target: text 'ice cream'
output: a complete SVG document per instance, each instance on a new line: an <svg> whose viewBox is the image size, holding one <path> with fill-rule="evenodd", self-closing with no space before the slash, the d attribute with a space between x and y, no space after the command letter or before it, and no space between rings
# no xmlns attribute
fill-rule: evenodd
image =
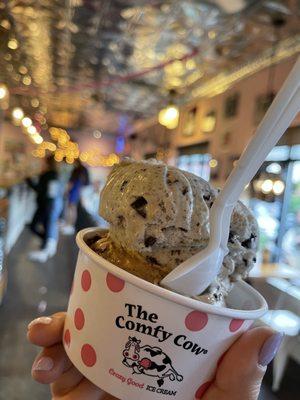
<svg viewBox="0 0 300 400"><path fill-rule="evenodd" d="M131 160L125 160L114 167L101 194L100 209L100 214L110 225L108 233L93 240L90 244L94 250L109 261L133 274L156 284L173 269L185 260L206 247L209 237L209 211L218 193L210 184L199 177L187 172L154 160L136 162ZM245 278L254 264L258 238L258 228L256 220L248 209L239 201L232 214L228 244L229 252L224 259L220 273L215 280L199 298L212 303L223 304L227 294L230 290L234 281Z"/></svg>

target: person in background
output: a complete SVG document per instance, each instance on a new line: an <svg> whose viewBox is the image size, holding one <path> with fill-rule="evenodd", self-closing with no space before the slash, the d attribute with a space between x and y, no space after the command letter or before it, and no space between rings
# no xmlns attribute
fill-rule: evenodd
<svg viewBox="0 0 300 400"><path fill-rule="evenodd" d="M66 225L62 227L62 233L66 235L74 234L75 230L75 224L77 216L77 210L78 204L80 200L80 196L82 188L88 185L90 181L89 176L88 170L83 165L78 158L75 162L75 166L72 172L69 180L68 189L68 204L66 214Z"/></svg>
<svg viewBox="0 0 300 400"><path fill-rule="evenodd" d="M42 239L41 249L37 251L33 251L29 253L29 257L32 261L45 262L56 254L58 239L58 221L63 205L63 192L56 167L56 163L52 155L45 159L45 166L44 170L40 176L37 183L34 183L31 179L27 179L27 184L37 192L37 207L30 226L31 231Z"/></svg>

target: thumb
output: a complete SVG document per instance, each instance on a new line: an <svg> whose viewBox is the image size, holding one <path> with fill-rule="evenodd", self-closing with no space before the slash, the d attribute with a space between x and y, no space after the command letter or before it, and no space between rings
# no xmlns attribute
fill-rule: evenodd
<svg viewBox="0 0 300 400"><path fill-rule="evenodd" d="M262 380L268 365L274 357L279 348L283 338L282 333L276 333L268 328L263 327L252 329L243 334L230 348L226 353L218 368L215 379L203 397L203 400L257 400L259 393Z"/></svg>

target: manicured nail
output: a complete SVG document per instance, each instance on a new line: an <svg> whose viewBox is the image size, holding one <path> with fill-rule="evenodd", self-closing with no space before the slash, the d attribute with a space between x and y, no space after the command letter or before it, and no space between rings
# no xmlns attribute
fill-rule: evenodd
<svg viewBox="0 0 300 400"><path fill-rule="evenodd" d="M30 329L35 325L41 324L44 325L48 325L52 322L52 318L50 317L40 317L38 318L37 318L29 323L28 328L29 329Z"/></svg>
<svg viewBox="0 0 300 400"><path fill-rule="evenodd" d="M33 371L49 371L53 369L54 364L53 360L49 357L42 357L36 361L33 366Z"/></svg>
<svg viewBox="0 0 300 400"><path fill-rule="evenodd" d="M268 365L273 359L278 351L281 344L284 336L283 333L278 332L276 333L275 333L270 337L266 340L261 349L259 354L258 363L259 365L264 367Z"/></svg>

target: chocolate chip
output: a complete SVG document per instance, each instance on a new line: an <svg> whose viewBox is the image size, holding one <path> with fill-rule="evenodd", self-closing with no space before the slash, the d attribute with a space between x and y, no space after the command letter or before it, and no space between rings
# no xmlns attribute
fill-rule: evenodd
<svg viewBox="0 0 300 400"><path fill-rule="evenodd" d="M167 227L161 228L161 231L164 232L171 231L175 230L175 226L171 226Z"/></svg>
<svg viewBox="0 0 300 400"><path fill-rule="evenodd" d="M139 215L141 215L145 220L147 216L145 209L138 209L140 210L136 210Z"/></svg>
<svg viewBox="0 0 300 400"><path fill-rule="evenodd" d="M89 238L85 240L86 244L90 247L104 236L104 235L97 234L91 238Z"/></svg>
<svg viewBox="0 0 300 400"><path fill-rule="evenodd" d="M196 225L198 228L200 225L199 221Z"/></svg>
<svg viewBox="0 0 300 400"><path fill-rule="evenodd" d="M257 259L256 257L253 257L253 261L254 263L258 260Z"/></svg>
<svg viewBox="0 0 300 400"><path fill-rule="evenodd" d="M148 247L153 246L156 242L156 238L153 236L149 236L145 238L144 242L146 247Z"/></svg>
<svg viewBox="0 0 300 400"><path fill-rule="evenodd" d="M131 207L140 215L144 218L146 218L146 212L145 207L148 203L146 199L142 196L139 196L132 204L131 202Z"/></svg>
<svg viewBox="0 0 300 400"><path fill-rule="evenodd" d="M211 198L212 197L208 194L209 195L203 195L203 199L208 202Z"/></svg>
<svg viewBox="0 0 300 400"><path fill-rule="evenodd" d="M117 218L117 224L121 226L124 226L124 223L125 219L123 215L119 215Z"/></svg>
<svg viewBox="0 0 300 400"><path fill-rule="evenodd" d="M171 178L170 180L170 175L168 172L167 177L167 184L170 185L176 183L180 182L179 181L178 179L172 180Z"/></svg>
<svg viewBox="0 0 300 400"><path fill-rule="evenodd" d="M146 257L147 262L151 263L149 264L154 264L159 265L159 264L155 257L149 256Z"/></svg>
<svg viewBox="0 0 300 400"><path fill-rule="evenodd" d="M243 261L246 267L248 267L248 260L244 258L243 257Z"/></svg>
<svg viewBox="0 0 300 400"><path fill-rule="evenodd" d="M128 181L126 180L122 182L120 189L120 190L122 193L124 189L128 183Z"/></svg>
<svg viewBox="0 0 300 400"><path fill-rule="evenodd" d="M180 227L179 228L180 230L184 232L188 232L188 230L184 228Z"/></svg>
<svg viewBox="0 0 300 400"><path fill-rule="evenodd" d="M229 236L228 240L230 243L234 243L235 234L231 231L229 232Z"/></svg>
<svg viewBox="0 0 300 400"><path fill-rule="evenodd" d="M164 213L166 212L166 209L163 201L160 201L159 204L159 206Z"/></svg>
<svg viewBox="0 0 300 400"><path fill-rule="evenodd" d="M256 240L256 235L252 234L251 235L249 239L247 239L241 243L242 246L249 249L252 249L255 238Z"/></svg>
<svg viewBox="0 0 300 400"><path fill-rule="evenodd" d="M185 195L187 194L188 190L188 188L186 187L182 190L182 194Z"/></svg>

